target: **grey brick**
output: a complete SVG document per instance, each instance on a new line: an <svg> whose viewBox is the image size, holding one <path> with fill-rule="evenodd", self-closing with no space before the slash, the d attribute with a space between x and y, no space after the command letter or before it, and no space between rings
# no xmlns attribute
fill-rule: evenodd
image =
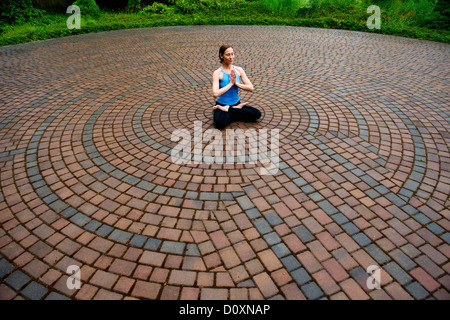
<svg viewBox="0 0 450 320"><path fill-rule="evenodd" d="M353 236L351 237L361 246L365 246L371 243L371 241L364 233L360 232L361 233L356 234Z"/></svg>
<svg viewBox="0 0 450 320"><path fill-rule="evenodd" d="M311 283L301 286L301 289L307 298L311 300L315 300L321 298L324 294L323 292L315 282L311 282Z"/></svg>
<svg viewBox="0 0 450 320"><path fill-rule="evenodd" d="M113 231L113 228L111 226L107 225L102 225L96 232L96 234L101 236L105 237Z"/></svg>
<svg viewBox="0 0 450 320"><path fill-rule="evenodd" d="M67 297L55 292L51 292L45 299L46 300L71 300L71 299Z"/></svg>
<svg viewBox="0 0 450 320"><path fill-rule="evenodd" d="M291 277L295 280L298 285L302 285L308 282L312 279L305 269L303 268L299 268L301 269L297 269L291 272L290 273Z"/></svg>
<svg viewBox="0 0 450 320"><path fill-rule="evenodd" d="M382 251L378 246L374 244L370 244L364 249L381 265L391 260L391 258Z"/></svg>
<svg viewBox="0 0 450 320"><path fill-rule="evenodd" d="M92 232L96 230L101 226L101 222L100 222L96 220L91 220L84 228L87 230Z"/></svg>
<svg viewBox="0 0 450 320"><path fill-rule="evenodd" d="M257 218L262 216L261 215L260 211L256 208L253 208L245 211L247 216L251 219Z"/></svg>
<svg viewBox="0 0 450 320"><path fill-rule="evenodd" d="M137 247L141 247L147 242L148 238L148 237L141 235L135 234L131 240L129 244L132 246Z"/></svg>
<svg viewBox="0 0 450 320"><path fill-rule="evenodd" d="M329 215L332 215L338 213L338 210L327 200L325 200L318 203L319 207Z"/></svg>
<svg viewBox="0 0 450 320"><path fill-rule="evenodd" d="M196 256L196 257L200 256L200 253L198 248L196 244L190 243L188 244L187 245L186 255L189 256Z"/></svg>
<svg viewBox="0 0 450 320"><path fill-rule="evenodd" d="M348 222L349 221L347 217L341 213L338 213L331 216L331 218L337 223L340 225L342 225Z"/></svg>
<svg viewBox="0 0 450 320"><path fill-rule="evenodd" d="M416 282L414 282L406 286L406 289L415 299L420 300L425 299L429 294L429 292L418 283Z"/></svg>
<svg viewBox="0 0 450 320"><path fill-rule="evenodd" d="M304 225L302 225L295 227L293 230L299 238L303 243L306 243L315 239L315 238L310 232Z"/></svg>
<svg viewBox="0 0 450 320"><path fill-rule="evenodd" d="M270 224L273 226L278 225L282 223L283 223L283 221L279 216L274 210L270 210L270 211L264 213L264 216L269 223Z"/></svg>
<svg viewBox="0 0 450 320"><path fill-rule="evenodd" d="M204 200L217 201L219 198L219 193L211 192L201 192L200 195L200 200Z"/></svg>
<svg viewBox="0 0 450 320"><path fill-rule="evenodd" d="M291 253L290 252L290 251L284 243L280 243L273 246L272 245L272 249L277 257L280 258L285 256Z"/></svg>
<svg viewBox="0 0 450 320"><path fill-rule="evenodd" d="M184 250L185 246L185 243L172 241L164 240L161 247L161 252L164 252L178 254L182 254Z"/></svg>
<svg viewBox="0 0 450 320"><path fill-rule="evenodd" d="M2 259L0 261L0 278L2 278L9 273L14 269L14 266L7 261L8 260Z"/></svg>
<svg viewBox="0 0 450 320"><path fill-rule="evenodd" d="M405 285L411 282L413 280L412 279L398 264L394 262L391 262L384 266L383 265L383 270L384 270L400 283L400 284Z"/></svg>
<svg viewBox="0 0 450 320"><path fill-rule="evenodd" d="M349 235L353 235L357 234L360 230L358 227L351 222L347 222L341 226Z"/></svg>
<svg viewBox="0 0 450 320"><path fill-rule="evenodd" d="M160 245L162 241L154 238L149 238L147 242L144 247L149 250L155 251L156 250L157 250Z"/></svg>
<svg viewBox="0 0 450 320"><path fill-rule="evenodd" d="M272 230L271 226L270 226L264 218L260 218L254 221L255 228L259 231L258 232L261 234L265 234L271 232Z"/></svg>
<svg viewBox="0 0 450 320"><path fill-rule="evenodd" d="M132 237L132 234L129 232L124 231L116 229L109 235L108 239L119 242L125 244L129 241L128 240Z"/></svg>
<svg viewBox="0 0 450 320"><path fill-rule="evenodd" d="M251 200L246 196L241 196L243 197L239 197L236 199L239 204L243 210L247 210L253 208L254 206Z"/></svg>
<svg viewBox="0 0 450 320"><path fill-rule="evenodd" d="M31 280L28 276L19 270L16 270L4 280L10 286L16 290L18 290L22 288L25 284Z"/></svg>
<svg viewBox="0 0 450 320"><path fill-rule="evenodd" d="M28 298L32 300L40 300L48 291L49 290L42 285L34 281L33 281L26 287L21 291L21 294Z"/></svg>
<svg viewBox="0 0 450 320"><path fill-rule="evenodd" d="M77 225L81 227L82 227L88 223L91 219L90 217L80 212L70 218L70 222L71 221Z"/></svg>
<svg viewBox="0 0 450 320"><path fill-rule="evenodd" d="M281 239L276 232L272 232L263 236L266 242L269 246L271 246L273 245L281 242Z"/></svg>
<svg viewBox="0 0 450 320"><path fill-rule="evenodd" d="M301 263L299 262L297 258L292 255L290 255L286 257L281 259L282 264L285 266L287 271L291 271L297 269L301 267Z"/></svg>
<svg viewBox="0 0 450 320"><path fill-rule="evenodd" d="M412 269L416 266L416 263L407 256L404 252L399 249L394 249L396 250L392 250L389 254L401 267L408 271Z"/></svg>

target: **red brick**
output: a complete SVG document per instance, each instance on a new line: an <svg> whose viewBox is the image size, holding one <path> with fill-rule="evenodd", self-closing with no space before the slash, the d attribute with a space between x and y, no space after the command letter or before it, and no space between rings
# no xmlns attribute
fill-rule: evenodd
<svg viewBox="0 0 450 320"><path fill-rule="evenodd" d="M97 286L100 286L107 289L111 289L115 283L119 276L111 273L98 270L91 279L90 283Z"/></svg>
<svg viewBox="0 0 450 320"><path fill-rule="evenodd" d="M154 252L148 251L144 251L144 252L139 261L141 263L150 265L158 267L161 267L163 264L164 259L165 261L166 256L165 254Z"/></svg>
<svg viewBox="0 0 450 320"><path fill-rule="evenodd" d="M248 300L249 298L248 293L248 289L246 288L234 288L230 289L230 300Z"/></svg>
<svg viewBox="0 0 450 320"><path fill-rule="evenodd" d="M138 280L136 283L131 295L135 297L153 300L157 298L161 289L161 285L159 284L151 283Z"/></svg>
<svg viewBox="0 0 450 320"><path fill-rule="evenodd" d="M212 241L216 249L218 250L222 249L231 245L227 237L223 231L221 230L220 230L210 234L211 241Z"/></svg>
<svg viewBox="0 0 450 320"><path fill-rule="evenodd" d="M321 241L316 240L307 244L307 245L309 249L319 261L322 261L331 257L331 256L327 250L327 249L324 248L320 242Z"/></svg>
<svg viewBox="0 0 450 320"><path fill-rule="evenodd" d="M114 290L124 294L128 294L130 290L134 284L136 280L130 278L124 277L120 277L115 286L114 285Z"/></svg>
<svg viewBox="0 0 450 320"><path fill-rule="evenodd" d="M340 284L341 286L350 299L355 300L366 300L371 299L353 279L348 279L341 283Z"/></svg>
<svg viewBox="0 0 450 320"><path fill-rule="evenodd" d="M189 286L193 286L196 280L197 274L197 273L192 271L188 271L172 270L172 271L170 275L168 283L170 284L177 285Z"/></svg>
<svg viewBox="0 0 450 320"><path fill-rule="evenodd" d="M306 251L298 255L297 256L302 265L311 273L314 273L318 271L323 268L322 266L312 254L311 252L307 251Z"/></svg>
<svg viewBox="0 0 450 320"><path fill-rule="evenodd" d="M88 284L83 284L80 289L77 293L75 297L80 300L89 300L93 299L93 298L99 289L99 288L96 287Z"/></svg>
<svg viewBox="0 0 450 320"><path fill-rule="evenodd" d="M275 284L268 274L264 272L257 275L253 277L253 279L255 283L265 298L269 298L273 296L279 292L279 291Z"/></svg>
<svg viewBox="0 0 450 320"><path fill-rule="evenodd" d="M327 232L323 232L316 235L317 238L328 251L332 251L342 246Z"/></svg>
<svg viewBox="0 0 450 320"><path fill-rule="evenodd" d="M279 287L284 285L292 281L292 277L289 274L285 269L279 269L279 270L272 272L271 275L272 278Z"/></svg>
<svg viewBox="0 0 450 320"><path fill-rule="evenodd" d="M231 246L227 248L223 249L219 252L219 254L226 268L232 268L236 266L241 263L241 262L238 256Z"/></svg>
<svg viewBox="0 0 450 320"><path fill-rule="evenodd" d="M414 300L414 298L413 297L409 295L409 293L402 288L398 283L393 283L389 285L382 288L386 291L386 292L396 300Z"/></svg>
<svg viewBox="0 0 450 320"><path fill-rule="evenodd" d="M233 246L235 250L241 261L245 262L250 260L256 257L256 254L248 243L244 241L241 241Z"/></svg>
<svg viewBox="0 0 450 320"><path fill-rule="evenodd" d="M0 300L12 300L16 295L15 291L14 291L4 284L0 284Z"/></svg>
<svg viewBox="0 0 450 320"><path fill-rule="evenodd" d="M340 282L349 277L348 273L345 270L334 258L332 258L322 263L324 264L323 265L326 269L337 282Z"/></svg>
<svg viewBox="0 0 450 320"><path fill-rule="evenodd" d="M216 287L233 287L235 286L233 281L231 277L228 272L220 272L216 273Z"/></svg>
<svg viewBox="0 0 450 320"><path fill-rule="evenodd" d="M114 260L114 261L109 269L109 271L120 275L130 276L133 272L136 266L136 263L134 263L124 260L118 259Z"/></svg>
<svg viewBox="0 0 450 320"><path fill-rule="evenodd" d="M332 278L325 270L322 270L312 275L314 279L326 295L331 295L339 291L341 289L340 288Z"/></svg>
<svg viewBox="0 0 450 320"><path fill-rule="evenodd" d="M291 235L284 236L283 239L284 241L287 246L294 254L302 251L306 249L306 247L300 240L297 235L293 234L289 234Z"/></svg>
<svg viewBox="0 0 450 320"><path fill-rule="evenodd" d="M203 300L227 300L229 292L228 289L207 288L202 288L201 291L200 299Z"/></svg>
<svg viewBox="0 0 450 320"><path fill-rule="evenodd" d="M304 295L295 283L291 283L286 285L285 285L282 287L281 288L282 293L283 293L287 300L306 300L306 298Z"/></svg>
<svg viewBox="0 0 450 320"><path fill-rule="evenodd" d="M258 253L258 256L268 271L273 271L278 269L282 267L282 264L276 255L275 255L271 249L266 250Z"/></svg>
<svg viewBox="0 0 450 320"><path fill-rule="evenodd" d="M187 287L183 287L181 293L180 300L198 300L200 289L198 288Z"/></svg>
<svg viewBox="0 0 450 320"><path fill-rule="evenodd" d="M161 295L160 300L177 300L178 297L180 293L180 287L170 286L171 285L163 287L163 289Z"/></svg>
<svg viewBox="0 0 450 320"><path fill-rule="evenodd" d="M418 267L410 271L410 273L413 277L417 279L421 285L430 292L434 291L440 287L440 284L433 279L429 274L425 272L422 268Z"/></svg>

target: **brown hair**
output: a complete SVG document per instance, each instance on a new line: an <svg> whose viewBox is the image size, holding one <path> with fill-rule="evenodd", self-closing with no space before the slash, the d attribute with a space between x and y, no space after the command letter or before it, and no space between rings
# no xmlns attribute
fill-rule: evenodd
<svg viewBox="0 0 450 320"><path fill-rule="evenodd" d="M223 55L228 48L232 47L231 45L227 45L225 44L221 46L219 50L219 58L221 63L225 60L220 56Z"/></svg>

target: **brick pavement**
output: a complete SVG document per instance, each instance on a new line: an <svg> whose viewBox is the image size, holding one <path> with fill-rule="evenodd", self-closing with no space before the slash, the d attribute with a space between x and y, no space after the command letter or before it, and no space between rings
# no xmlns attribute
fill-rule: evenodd
<svg viewBox="0 0 450 320"><path fill-rule="evenodd" d="M289 27L229 26L192 26L125 30L77 36L0 48L0 299L433 299L450 299L450 217L449 44L357 32ZM203 121L203 131L212 127L211 74L218 65L216 57L220 43L234 44L237 65L243 66L257 89L253 94L241 93L241 99L263 110L262 120L255 124L232 123L232 128L280 129L280 169L276 175L260 175L253 164L174 164L169 156L176 143L169 139L175 129L193 130L194 121ZM370 290L366 284L369 265L381 266L381 289ZM81 289L68 289L69 265L80 266Z"/></svg>

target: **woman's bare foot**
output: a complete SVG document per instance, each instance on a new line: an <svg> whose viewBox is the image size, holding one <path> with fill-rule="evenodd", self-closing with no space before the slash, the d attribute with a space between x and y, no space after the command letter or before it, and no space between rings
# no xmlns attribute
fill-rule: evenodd
<svg viewBox="0 0 450 320"><path fill-rule="evenodd" d="M218 109L222 110L223 111L228 112L228 110L230 107L229 105L223 106L219 105L215 105L214 107L213 105L213 110Z"/></svg>
<svg viewBox="0 0 450 320"><path fill-rule="evenodd" d="M243 102L245 103L241 103L233 107L233 108L237 108L240 109L244 106L248 104L248 102Z"/></svg>

